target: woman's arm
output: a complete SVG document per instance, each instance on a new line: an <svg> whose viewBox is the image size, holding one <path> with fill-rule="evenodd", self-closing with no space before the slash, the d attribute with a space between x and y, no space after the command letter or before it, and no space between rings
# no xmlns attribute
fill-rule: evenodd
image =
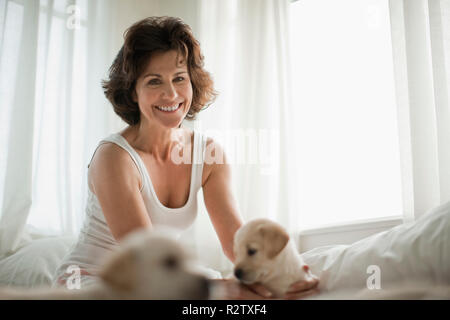
<svg viewBox="0 0 450 320"><path fill-rule="evenodd" d="M230 165L227 163L225 154L222 147L210 139L207 144L207 150L215 150L215 153L211 152L214 159L222 159L221 155L223 155L223 162L211 164L210 173L203 185L204 201L211 220L218 236L225 254L234 263L233 240L235 232L242 226L243 222L238 212L236 203L232 194L231 187L231 174ZM222 280L218 282L225 287L228 296L225 298L238 299L246 299L271 298L271 292L262 285L258 283L251 285L242 285L235 281L231 280ZM302 281L294 283L290 288L289 292L286 296L287 299L299 299L312 294L316 293L318 282L317 276L310 281ZM209 154L207 151L207 158Z"/></svg>
<svg viewBox="0 0 450 320"><path fill-rule="evenodd" d="M231 186L231 171L222 147L212 140L208 140L207 145L206 166L210 166L210 172L206 180L203 185L203 190L205 205L213 225L221 243L225 255L234 263L233 242L234 234L240 228L243 223L237 209L237 205L232 193ZM212 155L214 159L220 160L211 164L211 159L207 158ZM209 154L208 150L215 150Z"/></svg>
<svg viewBox="0 0 450 320"><path fill-rule="evenodd" d="M135 164L127 152L118 146L109 143L99 146L89 167L89 184L92 191L97 197L108 225L114 238L119 241L127 234L131 231L152 225L140 192L140 174Z"/></svg>

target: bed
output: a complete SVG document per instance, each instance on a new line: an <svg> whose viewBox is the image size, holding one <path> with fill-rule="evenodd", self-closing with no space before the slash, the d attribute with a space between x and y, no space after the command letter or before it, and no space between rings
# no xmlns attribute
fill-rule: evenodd
<svg viewBox="0 0 450 320"><path fill-rule="evenodd" d="M51 286L53 275L64 257L76 241L76 237L66 236L54 236L50 237L43 237L32 241L15 252L15 253L0 260L0 286L23 287L36 287Z"/></svg>
<svg viewBox="0 0 450 320"><path fill-rule="evenodd" d="M385 288L398 293L392 297L404 298L409 296L405 293L409 290L425 289L429 293L423 297L450 299L450 201L431 210L415 222L401 225L361 240L350 245L327 246L310 250L302 255L305 261L310 265L311 269L320 279L320 294L311 299L347 299L355 297L362 292L366 292L362 297L377 297L377 291L382 292ZM374 294L366 294L371 290ZM421 297L417 295L411 297Z"/></svg>
<svg viewBox="0 0 450 320"><path fill-rule="evenodd" d="M406 288L412 283L418 283L431 289L437 286L446 286L450 289L450 201L434 209L413 223L404 224L361 240L350 245L342 245L319 247L302 254L304 259L310 266L313 273L320 277L320 293L310 299L345 299L354 297L355 293L365 289L378 290L388 287ZM12 255L0 261L0 285L5 286L38 287L51 285L52 276L62 259L76 241L75 237L47 237L35 240ZM444 291L434 296L438 298L450 299L450 293Z"/></svg>

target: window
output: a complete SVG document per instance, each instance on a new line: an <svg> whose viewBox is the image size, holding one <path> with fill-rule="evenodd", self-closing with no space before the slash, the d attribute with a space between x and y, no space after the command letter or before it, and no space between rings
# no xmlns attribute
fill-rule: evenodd
<svg viewBox="0 0 450 320"><path fill-rule="evenodd" d="M293 89L293 116L297 118L295 157L298 168L298 194L299 224L302 229L307 229L358 221L377 220L386 217L399 217L402 213L401 181L397 119L394 85L394 77L388 0L302 0L291 3L291 46Z"/></svg>

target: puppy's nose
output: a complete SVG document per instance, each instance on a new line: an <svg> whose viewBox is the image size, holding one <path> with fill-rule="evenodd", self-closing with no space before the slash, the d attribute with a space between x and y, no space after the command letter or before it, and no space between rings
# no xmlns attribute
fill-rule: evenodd
<svg viewBox="0 0 450 320"><path fill-rule="evenodd" d="M238 268L236 270L235 268L234 274L237 279L241 279L243 275L243 273L242 269Z"/></svg>

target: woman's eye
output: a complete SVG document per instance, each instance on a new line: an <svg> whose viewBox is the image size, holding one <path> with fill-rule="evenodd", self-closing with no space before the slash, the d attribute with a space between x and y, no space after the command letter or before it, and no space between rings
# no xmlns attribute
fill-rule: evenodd
<svg viewBox="0 0 450 320"><path fill-rule="evenodd" d="M184 77L179 77L175 78L175 81L179 82L184 80Z"/></svg>
<svg viewBox="0 0 450 320"><path fill-rule="evenodd" d="M158 79L153 79L149 81L148 84L153 85L155 85L160 84L160 80Z"/></svg>
<svg viewBox="0 0 450 320"><path fill-rule="evenodd" d="M257 251L257 250L249 248L247 252L249 256L250 256L254 255Z"/></svg>

